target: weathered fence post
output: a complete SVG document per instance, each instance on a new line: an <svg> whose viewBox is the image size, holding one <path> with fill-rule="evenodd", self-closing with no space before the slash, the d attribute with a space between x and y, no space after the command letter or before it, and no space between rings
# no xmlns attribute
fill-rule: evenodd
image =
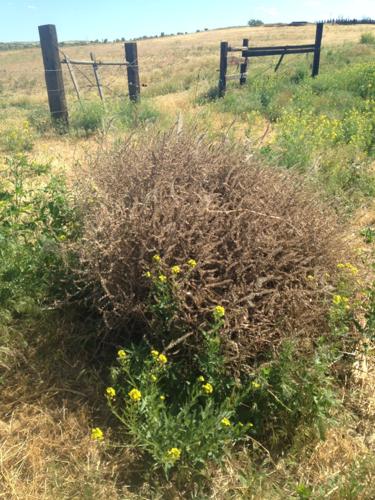
<svg viewBox="0 0 375 500"><path fill-rule="evenodd" d="M50 112L54 122L62 124L64 126L68 126L68 113L65 94L63 77L59 51L56 29L55 25L43 25L39 27L40 44L42 52L45 74L45 78L47 89Z"/></svg>
<svg viewBox="0 0 375 500"><path fill-rule="evenodd" d="M93 52L91 52L90 55L90 57L93 63L93 70L97 87L98 89L99 96L101 100L103 103L104 105L104 96L100 79L98 69L98 64L97 64L95 56Z"/></svg>
<svg viewBox="0 0 375 500"><path fill-rule="evenodd" d="M223 97L225 95L226 89L226 84L227 64L228 46L228 42L224 41L222 41L220 47L220 67L219 82L218 89L219 97Z"/></svg>
<svg viewBox="0 0 375 500"><path fill-rule="evenodd" d="M125 45L125 57L127 64L128 62L127 69L128 83L129 93L129 97L131 101L135 102L139 101L140 97L140 88L139 69L138 65L137 44L134 42L126 42Z"/></svg>
<svg viewBox="0 0 375 500"><path fill-rule="evenodd" d="M316 24L316 29L315 46L312 73L312 77L316 77L319 73L320 59L321 45L323 32L323 28L324 24L321 22Z"/></svg>
<svg viewBox="0 0 375 500"><path fill-rule="evenodd" d="M240 66L240 85L244 85L246 83L248 66L248 59L246 56L244 61ZM248 47L249 41L246 37L244 40L243 38L243 47L247 49Z"/></svg>

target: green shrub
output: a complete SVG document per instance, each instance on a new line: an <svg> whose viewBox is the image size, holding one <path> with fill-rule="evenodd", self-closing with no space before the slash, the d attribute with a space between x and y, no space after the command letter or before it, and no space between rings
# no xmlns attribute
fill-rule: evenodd
<svg viewBox="0 0 375 500"><path fill-rule="evenodd" d="M2 147L6 152L13 153L19 153L31 151L33 147L34 143L34 135L30 129L29 122L25 121L21 127L14 127L6 129L1 136L0 143Z"/></svg>
<svg viewBox="0 0 375 500"><path fill-rule="evenodd" d="M198 470L230 453L238 441L246 442L247 436L253 436L274 450L292 444L301 427L322 437L330 408L335 404L331 378L327 375L330 358L325 359L323 349L308 357L299 355L296 348L290 343L285 343L279 355L265 363L250 374L244 374L239 378L230 374L226 367L221 336L226 313L224 307L218 305L212 309L206 323L201 325L199 333L202 347L193 364L180 350L170 356L151 347L144 340L126 349L122 348L117 353L117 364L111 368L111 386L106 389L106 396L110 409L132 439L131 445L149 453L156 468L162 467L167 476L171 469L187 468ZM179 266L174 266L170 278L163 274L160 256L155 255L151 266L145 274L151 285L150 292L147 302L147 316L153 329L167 338L175 336L167 329L174 328L171 318L181 315L178 293L179 282L178 277L184 270ZM92 438L101 440L104 436L100 428L94 428ZM197 264L192 258L187 264L191 278ZM178 345L172 342L169 350Z"/></svg>
<svg viewBox="0 0 375 500"><path fill-rule="evenodd" d="M32 109L32 110L28 115L28 120L31 126L40 134L44 134L51 130L51 119L49 111L47 110L45 106L39 106Z"/></svg>
<svg viewBox="0 0 375 500"><path fill-rule="evenodd" d="M375 37L373 33L364 33L361 35L360 42L361 44L374 45L375 45Z"/></svg>
<svg viewBox="0 0 375 500"><path fill-rule="evenodd" d="M61 242L76 235L78 230L75 212L69 205L69 197L65 187L64 179L60 176L50 176L50 166L31 162L22 154L7 159L0 178L0 306L11 311L18 311L57 297L60 292L59 278L64 274L65 267L59 248Z"/></svg>
<svg viewBox="0 0 375 500"><path fill-rule="evenodd" d="M114 116L117 118L121 125L127 129L135 129L141 126L152 123L156 122L160 115L161 114L146 102L142 101L139 103L133 103L129 101L125 102L125 101L114 107L113 112Z"/></svg>
<svg viewBox="0 0 375 500"><path fill-rule="evenodd" d="M87 134L91 134L98 130L102 128L105 115L105 108L101 102L85 102L77 105L71 114L70 121L71 126L78 132L82 131Z"/></svg>

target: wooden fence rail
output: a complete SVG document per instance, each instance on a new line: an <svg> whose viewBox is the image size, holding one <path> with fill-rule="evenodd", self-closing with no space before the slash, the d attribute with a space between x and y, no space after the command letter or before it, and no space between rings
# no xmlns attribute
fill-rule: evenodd
<svg viewBox="0 0 375 500"><path fill-rule="evenodd" d="M316 77L319 73L321 46L323 31L323 23L318 23L316 26L315 44L288 45L278 46L269 46L249 47L249 40L244 38L242 47L230 47L226 41L221 42L220 49L220 60L218 92L220 97L225 96L227 80L233 78L227 76L227 67L228 53L235 52L240 52L245 61L240 65L240 70L239 81L242 86L246 81L248 70L249 59L256 57L274 56L279 54L280 58L275 67L275 71L277 71L286 55L295 54L303 54L314 53L312 69L312 77Z"/></svg>

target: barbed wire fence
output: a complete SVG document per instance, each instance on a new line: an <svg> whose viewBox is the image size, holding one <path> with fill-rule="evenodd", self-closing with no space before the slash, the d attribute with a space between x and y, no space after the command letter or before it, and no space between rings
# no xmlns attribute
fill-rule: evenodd
<svg viewBox="0 0 375 500"><path fill-rule="evenodd" d="M39 27L40 43L42 52L45 78L51 116L54 121L59 121L59 126L63 124L68 125L68 109L65 88L65 82L70 80L79 103L82 103L83 97L82 90L91 91L95 88L104 107L108 94L117 99L124 95L121 89L107 83L103 85L100 70L104 68L114 68L115 72L112 76L112 83L119 82L119 73L126 69L128 88L127 96L131 101L136 102L140 100L140 86L137 47L136 42L126 42L124 46L125 52L125 57L123 61L107 61L97 60L95 54L91 52L89 61L72 59L59 47L55 25L44 25ZM64 73L63 69L64 65L66 69Z"/></svg>

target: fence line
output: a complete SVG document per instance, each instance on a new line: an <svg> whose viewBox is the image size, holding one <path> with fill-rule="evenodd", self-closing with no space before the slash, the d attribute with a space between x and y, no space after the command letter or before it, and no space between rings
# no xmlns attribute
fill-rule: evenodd
<svg viewBox="0 0 375 500"><path fill-rule="evenodd" d="M62 67L63 63L67 66L78 100L81 101L80 89L74 71L74 67L88 80L91 86L94 87L93 83L90 79L80 68L80 66L91 66L93 71L96 84L100 98L104 105L104 98L103 87L99 73L99 67L104 66L116 66L120 68L127 67L128 87L129 91L127 95L131 101L136 102L140 100L140 90L139 69L137 51L137 44L134 42L126 42L124 46L125 50L125 61L97 61L93 53L90 54L91 61L72 60L59 48L57 34L55 25L44 25L39 27L40 44L42 52L46 85L50 111L53 121L58 120L63 122L67 127L68 123L68 111L66 99ZM63 59L59 58L62 53Z"/></svg>

